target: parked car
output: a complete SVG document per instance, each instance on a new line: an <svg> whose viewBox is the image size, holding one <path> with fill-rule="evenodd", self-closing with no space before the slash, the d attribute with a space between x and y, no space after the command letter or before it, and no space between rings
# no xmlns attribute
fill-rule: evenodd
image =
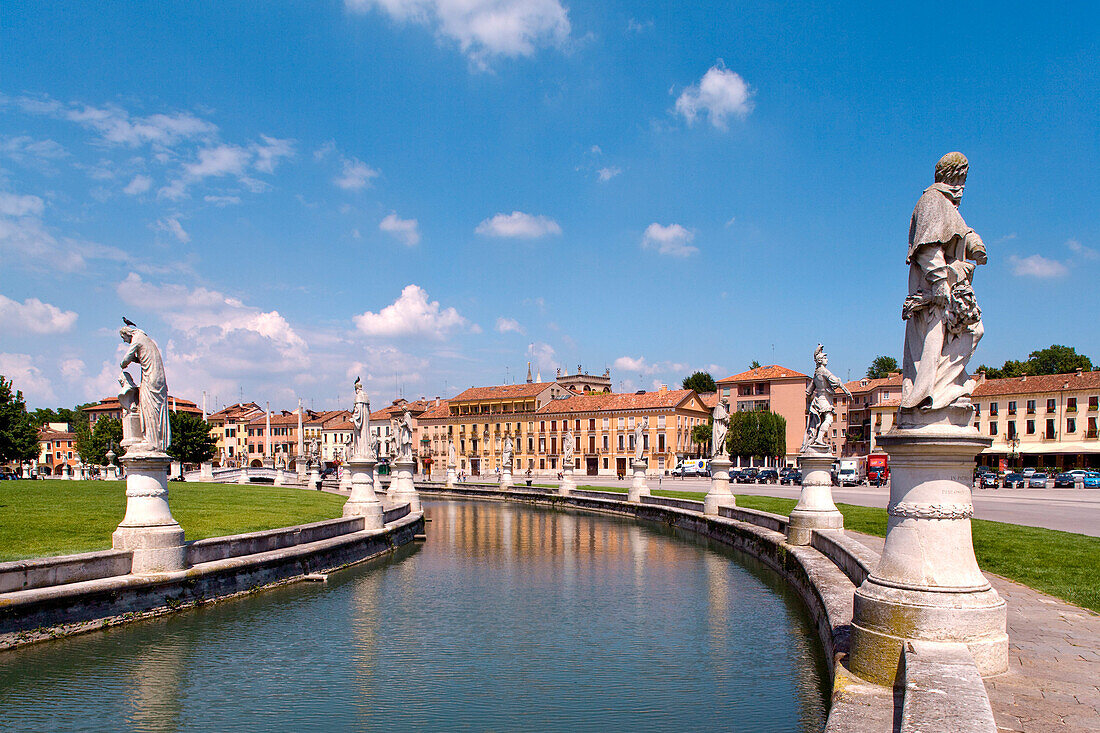
<svg viewBox="0 0 1100 733"><path fill-rule="evenodd" d="M802 473L800 469L796 469L790 472L787 477L786 482L792 485L801 485L803 478Z"/></svg>
<svg viewBox="0 0 1100 733"><path fill-rule="evenodd" d="M1100 472L1087 471L1083 479L1085 488L1100 488Z"/></svg>
<svg viewBox="0 0 1100 733"><path fill-rule="evenodd" d="M1053 488L1074 488L1077 475L1067 472L1055 474Z"/></svg>
<svg viewBox="0 0 1100 733"><path fill-rule="evenodd" d="M1022 488L1027 486L1027 478L1021 473L1009 473L1004 477L1003 486L1006 488Z"/></svg>
<svg viewBox="0 0 1100 733"><path fill-rule="evenodd" d="M757 475L755 480L759 483L768 483L779 484L779 477L778 472L774 469L762 469Z"/></svg>
<svg viewBox="0 0 1100 733"><path fill-rule="evenodd" d="M779 480L780 484L793 484L794 482L791 478L797 474L800 478L800 473L799 469L792 467L788 467L779 471Z"/></svg>
<svg viewBox="0 0 1100 733"><path fill-rule="evenodd" d="M738 477L738 483L751 483L756 482L759 469L755 467L748 467L740 470Z"/></svg>
<svg viewBox="0 0 1100 733"><path fill-rule="evenodd" d="M995 489L999 487L999 478L995 473L989 472L981 473L980 480L980 486L983 488L993 488Z"/></svg>
<svg viewBox="0 0 1100 733"><path fill-rule="evenodd" d="M740 483L740 473L741 469L731 468L728 473L729 473L729 483Z"/></svg>
<svg viewBox="0 0 1100 733"><path fill-rule="evenodd" d="M1033 473L1028 479L1027 488L1046 488L1047 484L1048 476L1046 473Z"/></svg>
<svg viewBox="0 0 1100 733"><path fill-rule="evenodd" d="M1029 477L1037 472L1037 469L1033 467L1023 468L1022 473L1025 477Z"/></svg>

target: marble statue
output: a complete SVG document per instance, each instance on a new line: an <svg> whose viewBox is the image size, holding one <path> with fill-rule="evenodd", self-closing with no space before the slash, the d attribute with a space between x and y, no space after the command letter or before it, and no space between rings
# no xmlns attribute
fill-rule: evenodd
<svg viewBox="0 0 1100 733"><path fill-rule="evenodd" d="M730 422L730 415L727 404L722 400L718 400L712 414L712 431L711 458L717 458L726 455L727 451L726 440L728 433Z"/></svg>
<svg viewBox="0 0 1100 733"><path fill-rule="evenodd" d="M397 421L396 429L397 451L398 460L406 462L411 462L413 453L413 444L411 420L411 413L406 409Z"/></svg>
<svg viewBox="0 0 1100 733"><path fill-rule="evenodd" d="M827 368L828 358L823 347L820 343L814 352L815 368L814 374L806 391L809 402L807 426L801 452L825 452L829 451L828 431L835 419L835 403L834 393L839 389L851 398L851 393L835 375Z"/></svg>
<svg viewBox="0 0 1100 733"><path fill-rule="evenodd" d="M902 316L906 323L902 376L903 380L899 424L936 421L928 412L950 407L965 409L955 422L964 426L970 424L971 404L969 397L977 383L966 373L966 366L984 332L981 315L972 286L974 268L987 262L985 246L980 237L966 225L958 210L968 171L968 161L960 152L946 154L935 166L935 181L920 197L912 214L906 262L909 266L909 293L904 302Z"/></svg>
<svg viewBox="0 0 1100 733"><path fill-rule="evenodd" d="M118 331L122 340L131 345L120 364L122 371L131 364L140 364L141 377L136 389L136 407L140 418L141 441L135 446L147 452L165 453L171 441L168 402L168 391L161 353L157 345L144 331L127 321L125 326ZM129 396L128 386L133 386L132 378L120 376L120 383ZM131 410L135 402L130 400Z"/></svg>
<svg viewBox="0 0 1100 733"><path fill-rule="evenodd" d="M649 425L649 418L646 416L636 422L634 431L635 453L634 460L639 461L643 460L644 454L644 440L643 436Z"/></svg>
<svg viewBox="0 0 1100 733"><path fill-rule="evenodd" d="M562 445L563 453L563 468L573 468L573 464L575 448L575 440L572 430L568 429L563 439Z"/></svg>
<svg viewBox="0 0 1100 733"><path fill-rule="evenodd" d="M456 458L456 449L453 440L448 440L448 467L454 467L457 465Z"/></svg>
<svg viewBox="0 0 1100 733"><path fill-rule="evenodd" d="M505 435L503 443L502 460L502 466L504 466L506 470L510 470L513 463L514 444L510 435Z"/></svg>
<svg viewBox="0 0 1100 733"><path fill-rule="evenodd" d="M355 392L355 400L351 422L354 428L351 434L350 449L350 455L357 457L362 455L370 447L370 410L369 401L362 387L361 380L358 376L354 384Z"/></svg>

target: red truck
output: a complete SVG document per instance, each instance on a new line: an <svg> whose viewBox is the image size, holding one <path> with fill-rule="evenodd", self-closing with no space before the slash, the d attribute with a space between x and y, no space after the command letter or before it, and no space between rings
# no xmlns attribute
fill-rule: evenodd
<svg viewBox="0 0 1100 733"><path fill-rule="evenodd" d="M889 479L888 456L884 454L873 454L868 456L867 461L867 479L869 484L875 486L883 486Z"/></svg>

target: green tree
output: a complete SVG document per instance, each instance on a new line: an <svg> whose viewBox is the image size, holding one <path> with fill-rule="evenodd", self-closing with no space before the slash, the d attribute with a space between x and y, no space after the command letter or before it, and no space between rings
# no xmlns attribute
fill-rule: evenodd
<svg viewBox="0 0 1100 733"><path fill-rule="evenodd" d="M880 355L875 358L867 369L866 376L869 379L882 379L888 377L890 373L900 371L896 359L890 356Z"/></svg>
<svg viewBox="0 0 1100 733"><path fill-rule="evenodd" d="M692 389L698 393L717 392L717 386L711 374L705 371L697 371L690 376L683 379L682 384L682 389Z"/></svg>
<svg viewBox="0 0 1100 733"><path fill-rule="evenodd" d="M770 456L780 456L786 453L785 435L786 429L785 418L769 411L745 411L732 413L727 439L727 447L731 456L754 457L764 458Z"/></svg>
<svg viewBox="0 0 1100 733"><path fill-rule="evenodd" d="M167 451L170 456L184 463L200 463L211 459L214 455L216 448L216 438L211 435L209 426L201 417L188 413L181 413L171 412L170 416L171 442Z"/></svg>
<svg viewBox="0 0 1100 733"><path fill-rule="evenodd" d="M761 365L759 361L754 359L751 363L750 365L750 369L757 369L761 367Z"/></svg>
<svg viewBox="0 0 1100 733"><path fill-rule="evenodd" d="M1001 368L989 367L983 364L979 366L977 371L985 371L987 377L992 379L1055 374L1071 373L1080 368L1084 371L1091 371L1093 367L1091 360L1087 355L1077 353L1075 347L1054 344L1047 348L1031 352L1027 361L1006 360Z"/></svg>
<svg viewBox="0 0 1100 733"><path fill-rule="evenodd" d="M122 424L121 419L105 416L99 418L92 429L82 426L76 437L76 447L84 464L106 465L106 452L113 447L116 454L122 454L119 448L122 438Z"/></svg>
<svg viewBox="0 0 1100 733"><path fill-rule="evenodd" d="M700 424L693 427L690 436L693 443L700 447L705 454L711 442L713 426L712 428L713 419L706 424Z"/></svg>
<svg viewBox="0 0 1100 733"><path fill-rule="evenodd" d="M15 461L29 461L36 460L40 453L40 446L36 426L27 412L24 399L21 391L12 392L13 382L0 375L0 462Z"/></svg>

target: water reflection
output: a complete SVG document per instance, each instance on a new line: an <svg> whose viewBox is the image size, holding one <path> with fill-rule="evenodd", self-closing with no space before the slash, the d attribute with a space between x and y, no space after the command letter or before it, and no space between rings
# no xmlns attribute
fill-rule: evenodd
<svg viewBox="0 0 1100 733"><path fill-rule="evenodd" d="M685 534L621 519L488 502L426 502L428 542L336 575L327 586L299 585L121 629L62 640L0 656L0 730L236 730L525 729L728 729L761 731L820 730L825 722L821 658L807 619L782 582L755 563Z"/></svg>

